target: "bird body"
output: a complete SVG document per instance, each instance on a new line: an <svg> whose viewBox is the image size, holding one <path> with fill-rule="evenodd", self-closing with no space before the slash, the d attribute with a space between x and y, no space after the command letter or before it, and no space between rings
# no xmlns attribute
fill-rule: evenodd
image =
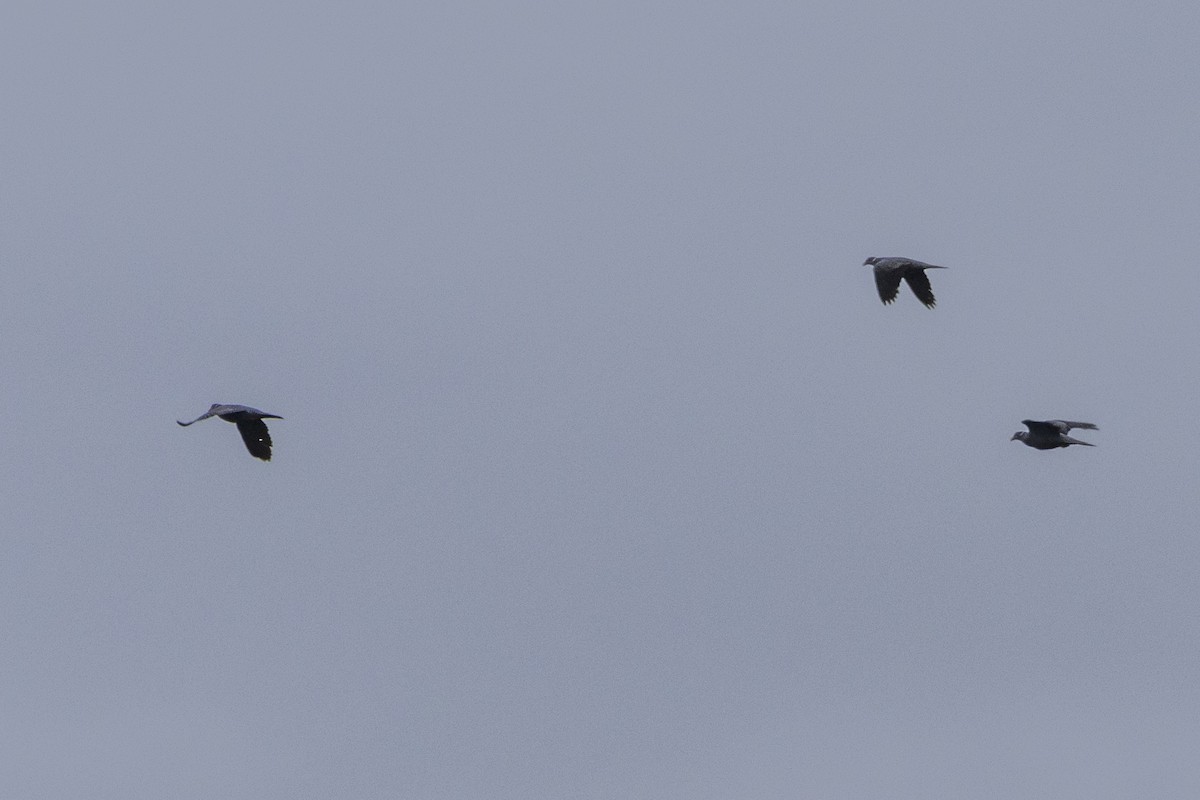
<svg viewBox="0 0 1200 800"><path fill-rule="evenodd" d="M879 295L884 304L890 304L896 300L901 280L906 282L920 301L928 308L935 308L936 301L928 278L924 271L928 269L945 269L943 267L901 257L868 257L862 265L871 265L874 269L874 277Z"/></svg>
<svg viewBox="0 0 1200 800"><path fill-rule="evenodd" d="M248 406L233 404L213 404L206 413L189 422L177 421L180 426L188 426L202 420L215 416L236 425L248 450L252 456L268 462L271 458L272 441L267 427L263 420L268 418L275 419L283 419L280 416L264 412Z"/></svg>
<svg viewBox="0 0 1200 800"><path fill-rule="evenodd" d="M1058 420L1036 421L1027 419L1021 422L1030 430L1015 432L1009 441L1018 440L1031 447L1041 450L1064 448L1073 445L1096 446L1092 444L1067 435L1072 428L1099 430L1093 423Z"/></svg>

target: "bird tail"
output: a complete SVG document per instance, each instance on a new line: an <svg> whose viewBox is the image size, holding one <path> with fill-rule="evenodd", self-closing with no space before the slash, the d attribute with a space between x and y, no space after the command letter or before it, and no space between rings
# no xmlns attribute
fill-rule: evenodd
<svg viewBox="0 0 1200 800"><path fill-rule="evenodd" d="M1095 446L1094 444L1079 440L1069 436L1063 436L1063 440L1071 444L1090 446Z"/></svg>

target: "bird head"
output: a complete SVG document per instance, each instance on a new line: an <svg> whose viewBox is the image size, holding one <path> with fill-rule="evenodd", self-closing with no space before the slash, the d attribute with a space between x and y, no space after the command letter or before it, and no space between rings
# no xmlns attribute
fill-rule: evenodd
<svg viewBox="0 0 1200 800"><path fill-rule="evenodd" d="M1028 435L1026 431L1019 431L1014 433L1010 439L1010 441L1015 440L1024 441Z"/></svg>
<svg viewBox="0 0 1200 800"><path fill-rule="evenodd" d="M863 266L869 265L873 265L879 258L873 256L868 258L863 262Z"/></svg>

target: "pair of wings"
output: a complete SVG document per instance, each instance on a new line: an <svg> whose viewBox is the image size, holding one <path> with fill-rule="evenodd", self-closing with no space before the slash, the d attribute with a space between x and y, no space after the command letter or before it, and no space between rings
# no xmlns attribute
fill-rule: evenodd
<svg viewBox="0 0 1200 800"><path fill-rule="evenodd" d="M251 455L265 461L270 461L271 455L272 441L267 427L262 418L246 418L230 420L235 423L244 443ZM199 421L223 414L232 414L247 413L260 414L264 412L245 406L223 405L215 404L208 412L189 422L177 421L180 426L189 426Z"/></svg>
<svg viewBox="0 0 1200 800"><path fill-rule="evenodd" d="M936 303L929 280L922 267L910 266L895 266L891 267L875 267L874 275L879 295L882 301L887 304L894 302L898 294L900 284L902 279L907 283L915 295L926 307L931 308L935 307Z"/></svg>

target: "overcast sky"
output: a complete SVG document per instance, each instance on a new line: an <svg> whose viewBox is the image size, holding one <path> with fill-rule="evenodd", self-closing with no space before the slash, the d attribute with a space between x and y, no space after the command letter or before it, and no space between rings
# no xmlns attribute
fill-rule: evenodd
<svg viewBox="0 0 1200 800"><path fill-rule="evenodd" d="M24 798L513 798L815 798L1194 798L1200 795L1200 600L1197 223L1200 201L1200 8L1193 3L738 2L440 3L13 3L0 12L3 442L0 452L0 761L7 795ZM907 291L883 307L864 258L899 254L950 267L931 274L939 307L929 312ZM216 419L179 429L214 402L248 404L275 413L273 462L250 458L232 426ZM1008 439L1025 417L1092 420L1094 447L1038 452Z"/></svg>

